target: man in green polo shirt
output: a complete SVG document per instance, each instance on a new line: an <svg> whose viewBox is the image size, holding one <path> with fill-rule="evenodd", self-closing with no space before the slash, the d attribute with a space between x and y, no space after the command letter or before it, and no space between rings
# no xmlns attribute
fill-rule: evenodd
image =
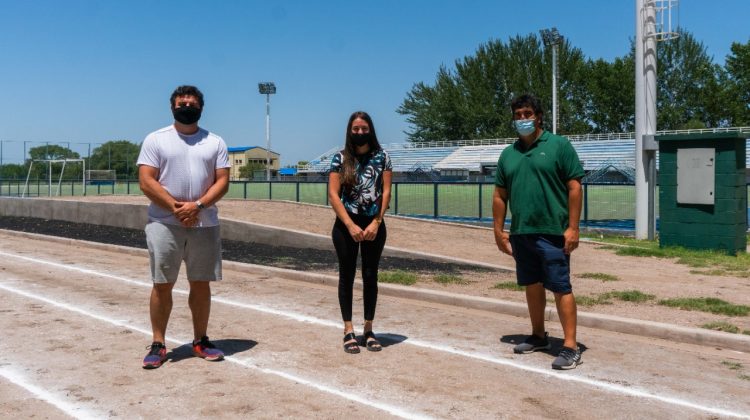
<svg viewBox="0 0 750 420"><path fill-rule="evenodd" d="M542 129L543 113L539 100L531 95L523 95L512 101L513 122L520 139L503 150L498 161L493 202L494 234L499 251L515 257L518 285L526 287L526 298L532 326L532 335L514 348L514 352L522 354L551 349L544 323L544 314L546 303L546 289L553 292L564 335L563 348L552 364L553 369L572 369L581 363L581 354L576 341L577 309L570 281L570 254L579 244L579 221L582 203L581 178L584 172L576 152L567 139ZM503 228L509 203L512 220L509 233Z"/></svg>

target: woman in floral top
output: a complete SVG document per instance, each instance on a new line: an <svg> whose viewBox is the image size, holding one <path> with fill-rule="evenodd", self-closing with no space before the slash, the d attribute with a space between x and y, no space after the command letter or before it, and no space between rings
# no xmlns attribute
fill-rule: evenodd
<svg viewBox="0 0 750 420"><path fill-rule="evenodd" d="M371 351L378 351L382 349L372 330L378 293L377 278L379 261L385 244L387 234L383 217L390 201L392 173L392 166L389 155L380 147L370 115L364 112L355 112L350 116L346 131L345 147L332 160L329 177L329 200L337 218L333 227L332 236L339 263L339 280L338 295L344 326L344 351L355 354L360 351L352 323L352 298L357 256L361 248L364 306L364 323L363 332L366 348Z"/></svg>

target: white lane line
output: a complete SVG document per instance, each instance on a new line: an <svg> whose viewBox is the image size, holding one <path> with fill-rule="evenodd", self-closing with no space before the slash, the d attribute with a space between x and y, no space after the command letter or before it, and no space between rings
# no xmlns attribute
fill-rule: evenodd
<svg viewBox="0 0 750 420"><path fill-rule="evenodd" d="M695 403L681 398L660 395L652 391L635 387L627 387L581 376L576 371L560 372L548 369L543 369L523 364L510 359L498 358L490 355L462 350L452 347L411 338L403 342L419 347L443 352L486 362L518 369L566 381L582 383L592 387L611 392L639 398L650 399L673 405L680 406L720 415L750 419L750 415ZM340 328L340 323L329 320L322 319L301 314L267 307L262 305L245 303L219 297L212 297L214 302L284 317L297 321L336 328ZM0 251L0 255L21 259L39 264L43 264L96 276L108 278L143 287L151 288L152 284L124 277L117 276L78 267L66 266L60 263L8 253ZM188 290L174 289L177 293L188 294Z"/></svg>
<svg viewBox="0 0 750 420"><path fill-rule="evenodd" d="M249 359L242 359L230 356L224 359L228 361L264 373L276 376L332 394L388 413L398 417L410 419L431 419L424 414L411 412L389 404L373 401L370 397L357 395L348 390L344 391L289 373L260 366ZM103 315L96 314L72 305L54 300L43 296L0 283L0 289L28 298L40 301L53 306L120 327L139 332L151 338L152 332L120 320L113 319ZM166 341L177 345L181 345L192 340L192 338L184 338L166 337ZM94 416L90 418L98 418L102 416Z"/></svg>
<svg viewBox="0 0 750 420"><path fill-rule="evenodd" d="M32 394L37 398L45 402L54 406L65 413L74 418L81 419L96 419L105 418L106 416L100 413L93 413L79 406L74 405L55 394L30 383L23 374L17 372L7 366L0 366L0 376L12 383L26 390Z"/></svg>

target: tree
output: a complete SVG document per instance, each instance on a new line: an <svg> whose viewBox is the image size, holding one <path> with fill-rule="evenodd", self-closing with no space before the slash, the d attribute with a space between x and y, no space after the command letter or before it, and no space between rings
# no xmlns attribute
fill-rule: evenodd
<svg viewBox="0 0 750 420"><path fill-rule="evenodd" d="M525 92L534 93L542 102L546 113L544 127L551 129L551 51L543 47L535 35L511 38L506 44L496 40L480 45L475 54L456 61L454 70L441 65L433 85L416 82L397 111L406 116L411 128L406 133L410 141L452 140L503 137L516 137L511 125L509 103L514 97ZM733 44L726 70L712 62L703 44L695 40L691 33L678 28L680 35L676 40L657 44L657 129L662 130L750 124L750 44ZM586 60L581 51L565 41L558 47L558 132L563 133L600 133L633 131L635 122L635 47L633 43L629 53L610 62L603 60Z"/></svg>
<svg viewBox="0 0 750 420"><path fill-rule="evenodd" d="M253 162L249 162L240 168L239 171L240 178L247 179L253 179L256 172L265 171L266 165L261 163Z"/></svg>
<svg viewBox="0 0 750 420"><path fill-rule="evenodd" d="M456 61L454 71L443 66L439 69L434 85L430 86L420 82L414 85L397 112L407 116L407 121L413 128L406 133L410 142L507 137L515 136L511 123L510 101L518 95L529 92L539 97L548 113L544 124L551 128L551 52L544 48L537 37L532 34L524 37L520 36L510 39L507 44L496 40L480 45L475 54ZM585 104L580 92L585 92L584 73L585 60L582 53L565 41L559 47L558 59L559 87L558 102L560 131L569 132L588 132L591 128L581 110Z"/></svg>
<svg viewBox="0 0 750 420"><path fill-rule="evenodd" d="M26 175L27 175L28 167L20 164L4 164L0 166L0 179L9 180L14 180L25 179Z"/></svg>
<svg viewBox="0 0 750 420"><path fill-rule="evenodd" d="M727 90L725 91L724 100L730 115L727 116L731 119L731 125L736 126L746 126L750 125L750 40L744 44L734 42L731 47L731 54L727 56L725 67L727 77L726 82Z"/></svg>
<svg viewBox="0 0 750 420"><path fill-rule="evenodd" d="M657 47L657 129L662 130L682 129L688 126L695 126L698 120L706 127L716 127L726 125L726 113L722 109L722 90L719 83L722 71L721 67L713 63L702 42L697 41L690 32L678 29L680 36L670 41L659 43Z"/></svg>
<svg viewBox="0 0 750 420"><path fill-rule="evenodd" d="M585 110L586 118L595 132L602 133L625 132L634 131L635 96L634 89L622 88L626 86L635 86L635 67L632 53L622 58L617 58L611 63L601 59L587 62L586 69L586 87L588 96L585 102Z"/></svg>
<svg viewBox="0 0 750 420"><path fill-rule="evenodd" d="M138 175L138 171L136 163L140 149L140 145L131 142L127 140L119 140L115 141L108 141L93 150L86 169L101 170L114 170L118 179L137 179Z"/></svg>

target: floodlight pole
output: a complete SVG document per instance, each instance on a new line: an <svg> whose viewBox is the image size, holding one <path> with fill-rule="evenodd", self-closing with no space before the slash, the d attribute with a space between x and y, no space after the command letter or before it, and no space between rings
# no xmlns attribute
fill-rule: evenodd
<svg viewBox="0 0 750 420"><path fill-rule="evenodd" d="M635 235L636 239L646 239L653 240L655 236L655 202L654 193L656 182L655 155L655 146L643 143L656 134L656 101L657 97L656 84L656 40L654 36L655 31L656 11L653 1L636 0L635 78L635 143L636 147L635 166L635 186L636 194Z"/></svg>
<svg viewBox="0 0 750 420"><path fill-rule="evenodd" d="M543 42L546 47L551 47L552 61L552 129L553 133L557 134L557 115L558 111L557 100L557 77L558 73L557 68L557 64L558 47L562 42L563 37L559 33L556 27L552 27L551 29L544 29L540 30Z"/></svg>
<svg viewBox="0 0 750 420"><path fill-rule="evenodd" d="M270 181L271 150L270 147L270 95L268 92L266 95L266 148L267 152L266 179L268 181Z"/></svg>
<svg viewBox="0 0 750 420"><path fill-rule="evenodd" d="M553 110L553 133L556 134L557 132L557 112L558 108L557 103L557 58L558 44L553 44L552 49L552 64L553 68L552 83L552 98L553 102L552 106Z"/></svg>
<svg viewBox="0 0 750 420"><path fill-rule="evenodd" d="M267 155L266 176L266 180L270 182L271 178L270 174L271 170L270 127L270 95L276 93L276 85L272 82L264 82L258 84L259 92L266 95L266 145Z"/></svg>

